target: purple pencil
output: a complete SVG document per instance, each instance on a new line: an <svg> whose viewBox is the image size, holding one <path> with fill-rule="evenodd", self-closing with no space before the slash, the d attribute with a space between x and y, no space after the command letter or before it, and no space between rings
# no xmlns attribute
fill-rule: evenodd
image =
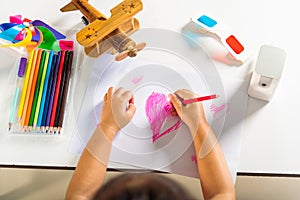
<svg viewBox="0 0 300 200"><path fill-rule="evenodd" d="M61 58L61 52L59 52L58 55L56 64L55 68L55 72L53 82L52 89L50 97L49 105L47 114L46 125L46 131L47 133L50 128L51 130L51 127L49 127L51 118L52 111L54 98L55 90L56 86L56 82L59 68L59 63L61 62L59 62Z"/></svg>

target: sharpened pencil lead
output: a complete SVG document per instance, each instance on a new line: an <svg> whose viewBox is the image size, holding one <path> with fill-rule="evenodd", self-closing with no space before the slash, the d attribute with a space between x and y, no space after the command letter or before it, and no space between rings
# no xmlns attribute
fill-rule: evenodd
<svg viewBox="0 0 300 200"><path fill-rule="evenodd" d="M8 129L10 131L12 127L12 123L9 122Z"/></svg>

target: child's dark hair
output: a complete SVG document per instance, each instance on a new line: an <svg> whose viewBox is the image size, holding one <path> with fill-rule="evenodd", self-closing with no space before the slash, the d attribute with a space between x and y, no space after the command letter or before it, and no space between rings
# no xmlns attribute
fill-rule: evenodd
<svg viewBox="0 0 300 200"><path fill-rule="evenodd" d="M185 191L183 187L176 182L164 176L152 173L126 173L112 179L105 184L95 195L94 200L169 200L190 200L195 199L190 194Z"/></svg>

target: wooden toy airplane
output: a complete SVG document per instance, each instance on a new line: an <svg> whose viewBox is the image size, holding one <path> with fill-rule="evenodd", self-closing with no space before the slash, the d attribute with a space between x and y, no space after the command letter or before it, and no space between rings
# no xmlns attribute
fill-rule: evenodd
<svg viewBox="0 0 300 200"><path fill-rule="evenodd" d="M113 55L116 51L120 53L114 59L118 61L122 60L128 56L132 57L136 56L138 51L142 50L147 44L144 42L137 44L130 38L127 36L130 35L139 29L139 23L137 19L132 17L143 8L142 4L140 0L125 0L110 10L112 16L108 19L90 4L89 5L88 0L73 0L68 4L59 10L63 12L77 10L79 9L86 18L90 24L89 24L78 32L77 31L76 37L77 41L83 46L87 55L93 57L97 57L106 52L112 50Z"/></svg>

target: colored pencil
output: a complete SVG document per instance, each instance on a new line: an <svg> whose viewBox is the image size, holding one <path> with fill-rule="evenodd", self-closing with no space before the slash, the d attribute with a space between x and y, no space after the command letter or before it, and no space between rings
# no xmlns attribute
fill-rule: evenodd
<svg viewBox="0 0 300 200"><path fill-rule="evenodd" d="M28 128L30 116L31 112L33 99L35 90L36 83L39 70L40 61L42 53L42 50L38 49L40 50L37 50L37 56L35 64L34 70L32 70L31 85L30 92L28 93L29 95L27 103L28 103L26 111L26 115L24 119L25 120L23 124L26 130L27 126Z"/></svg>
<svg viewBox="0 0 300 200"><path fill-rule="evenodd" d="M52 88L55 71L55 68L58 56L57 54L54 54L51 67L49 78L48 88L47 88L45 100L44 109L43 113L42 120L41 124L42 128L46 126L46 122L48 110L50 99Z"/></svg>
<svg viewBox="0 0 300 200"><path fill-rule="evenodd" d="M18 119L18 121L20 121L22 116L23 111L25 108L24 104L25 104L26 95L28 87L29 79L31 72L32 65L34 56L35 56L35 51L32 51L30 54L26 71L25 78L22 91L21 97L19 105L18 114L17 113Z"/></svg>
<svg viewBox="0 0 300 200"><path fill-rule="evenodd" d="M22 57L19 62L19 68L17 77L17 81L15 90L13 102L8 126L9 130L10 131L15 121L15 117L17 106L19 99L19 94L22 89L23 81L23 73L20 73L20 71L24 72L26 66L27 60L27 59Z"/></svg>
<svg viewBox="0 0 300 200"><path fill-rule="evenodd" d="M33 127L33 124L36 111L38 98L40 90L41 81L44 67L46 55L46 51L44 50L43 49L42 54L41 60L40 62L38 75L37 77L35 89L34 96L32 104L32 107L29 122L29 126L32 127Z"/></svg>
<svg viewBox="0 0 300 200"><path fill-rule="evenodd" d="M38 52L39 51L35 50L34 51L33 57L31 61L32 62L30 65L30 63L27 65L31 66L30 74L29 74L26 93L25 96L24 103L22 111L22 114L20 118L19 116L20 123L20 127L23 128L24 126L26 116L27 112L28 103L30 94L31 88L33 77L33 76L35 69L36 61L38 56ZM26 74L28 72L29 68L29 66L27 70Z"/></svg>
<svg viewBox="0 0 300 200"><path fill-rule="evenodd" d="M15 114L18 100L19 93L20 89L19 86L16 87L15 92L12 106L9 120L8 129L10 131L14 123L15 118ZM17 86L18 84L19 85L20 84L18 80Z"/></svg>
<svg viewBox="0 0 300 200"><path fill-rule="evenodd" d="M62 56L62 52L60 52L59 51L58 56L56 63L54 75L53 80L51 93L50 98L48 110L46 121L46 133L49 130L50 126L51 116L52 114L53 104L55 93L56 86L58 73L60 64L60 61Z"/></svg>
<svg viewBox="0 0 300 200"><path fill-rule="evenodd" d="M63 68L63 70L62 74L60 87L58 96L57 109L54 121L54 127L58 128L59 116L60 118L61 110L62 101L65 91L64 92L65 86L64 88L67 73L69 60L70 52L71 51L66 51L65 56L65 60Z"/></svg>
<svg viewBox="0 0 300 200"><path fill-rule="evenodd" d="M24 103L22 111L22 114L20 118L19 116L20 123L20 127L23 128L24 126L27 110L28 104L30 93L32 82L34 72L35 68L35 64L38 56L38 51L34 50L33 53L33 58L28 60L32 62L28 64L28 68L26 72L27 73L29 69L29 67L31 68L30 71L29 77L25 77L25 79L28 78L28 83L25 95ZM23 96L23 92L22 90L22 94ZM24 91L24 88L23 89Z"/></svg>
<svg viewBox="0 0 300 200"><path fill-rule="evenodd" d="M50 125L51 131L54 126L55 116L56 118L57 105L59 93L61 81L64 65L65 57L65 51L62 51L61 59L60 62L59 71L58 73L56 86L55 91L54 97L52 110L51 117Z"/></svg>
<svg viewBox="0 0 300 200"><path fill-rule="evenodd" d="M52 61L54 53L53 51L50 51L48 61L46 68L46 70L44 68L44 71L46 71L44 76L45 76L45 78L42 91L41 94L41 98L40 109L38 113L37 121L36 123L37 127L41 127L43 112L44 112L45 102L46 94L48 86L50 73L52 64Z"/></svg>
<svg viewBox="0 0 300 200"><path fill-rule="evenodd" d="M38 127L38 122L40 114L40 110L41 112L43 109L44 104L43 99L44 89L46 82L46 78L48 70L49 62L50 60L52 63L52 57L50 57L50 52L48 51L46 51L46 53L45 57L43 70L41 80L40 85L37 102L36 107L35 115L34 116L33 127L37 127L38 130L40 127L39 125Z"/></svg>
<svg viewBox="0 0 300 200"><path fill-rule="evenodd" d="M43 91L45 83L45 81L48 65L49 59L49 55L50 55L48 51L45 51L45 57L44 61L42 74L41 77L37 100L36 106L36 110L34 115L33 126L34 128L35 126L36 128L38 119L41 106L42 97L43 95Z"/></svg>
<svg viewBox="0 0 300 200"><path fill-rule="evenodd" d="M182 100L183 105L184 104L188 104L196 102L208 100L217 98L219 96L215 94L214 94L212 95L211 95L200 97L190 99L184 100Z"/></svg>
<svg viewBox="0 0 300 200"><path fill-rule="evenodd" d="M68 93L69 86L71 73L72 71L73 55L73 51L70 51L70 53L68 61L67 69L66 78L64 86L64 94L62 99L62 103L59 117L58 128L58 129L59 134L62 128L64 118L66 102Z"/></svg>

